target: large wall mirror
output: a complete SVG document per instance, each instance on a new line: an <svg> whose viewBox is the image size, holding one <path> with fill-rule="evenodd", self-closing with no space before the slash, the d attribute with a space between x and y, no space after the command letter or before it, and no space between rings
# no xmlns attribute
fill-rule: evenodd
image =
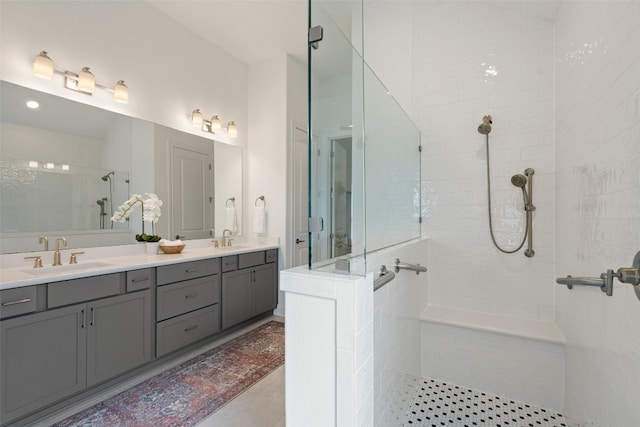
<svg viewBox="0 0 640 427"><path fill-rule="evenodd" d="M171 162L170 153L145 153L151 164L132 160L134 143L158 149L158 141L140 141L145 138L156 138L167 128L9 83L0 80L1 105L0 117L0 253L35 251L44 249L38 242L38 235L54 236L65 235L78 247L134 243L131 224L110 221L114 210L128 198L131 192L155 192L164 194L163 219L163 237L172 237L180 232L172 221L173 204L179 203L179 199L172 200L172 182L162 183L160 177L171 177L171 169L164 171L162 159ZM198 218L201 233L192 233L191 237L207 237L208 230L233 227L234 236L242 233L242 148L171 129L173 144L179 146L182 140L210 154L210 170L204 178L211 185L202 187L207 194L190 193L180 210L186 218ZM149 189L137 187L134 177L151 184ZM196 188L189 181L180 185L187 189ZM201 215L202 205L208 205L207 215ZM27 105L27 101L36 101L38 105Z"/></svg>

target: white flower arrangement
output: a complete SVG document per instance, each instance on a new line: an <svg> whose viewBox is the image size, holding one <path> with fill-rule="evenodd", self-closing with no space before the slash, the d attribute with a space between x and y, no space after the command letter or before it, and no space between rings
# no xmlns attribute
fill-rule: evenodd
<svg viewBox="0 0 640 427"><path fill-rule="evenodd" d="M136 234L136 241L152 242L156 242L160 240L160 236L155 235L154 224L158 222L161 215L161 210L162 202L156 194L150 193L145 193L144 197L138 194L134 194L118 208L110 220L117 222L124 223L134 210L135 205L139 203L142 208L142 234ZM145 221L151 222L152 230L151 235L145 234Z"/></svg>

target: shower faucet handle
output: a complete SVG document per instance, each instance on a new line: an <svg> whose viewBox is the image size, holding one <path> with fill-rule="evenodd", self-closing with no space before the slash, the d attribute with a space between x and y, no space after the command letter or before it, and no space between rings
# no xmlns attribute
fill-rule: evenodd
<svg viewBox="0 0 640 427"><path fill-rule="evenodd" d="M632 267L624 268L620 268L616 271L609 269L600 275L600 278L586 277L576 277L568 276L564 278L557 278L555 283L566 285L568 289L572 289L576 285L597 286L608 296L612 296L613 290L613 279L616 278L622 283L631 284L634 288L637 298L640 299L640 250L635 256L633 262Z"/></svg>

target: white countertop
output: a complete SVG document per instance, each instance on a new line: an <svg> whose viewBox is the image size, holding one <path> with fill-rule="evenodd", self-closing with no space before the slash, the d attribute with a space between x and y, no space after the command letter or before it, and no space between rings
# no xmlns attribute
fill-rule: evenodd
<svg viewBox="0 0 640 427"><path fill-rule="evenodd" d="M139 244L94 248L61 250L63 265L58 267L51 266L54 251L0 255L0 290L86 277L178 263L225 256L262 250L278 248L278 239L263 239L247 242L234 242L234 246L226 248L214 248L210 239L185 241L186 245L181 254L147 254L145 244ZM38 269L31 268L33 260L24 260L24 256L35 256L42 256L44 268ZM79 255L77 264L68 264L70 253L84 251L84 255Z"/></svg>

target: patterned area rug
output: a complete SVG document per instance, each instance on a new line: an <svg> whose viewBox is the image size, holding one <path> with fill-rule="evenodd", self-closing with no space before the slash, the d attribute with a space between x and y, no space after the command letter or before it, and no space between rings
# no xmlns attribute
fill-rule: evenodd
<svg viewBox="0 0 640 427"><path fill-rule="evenodd" d="M284 323L271 321L239 337L210 350L180 365L170 369L96 405L78 413L58 423L56 427L80 426L85 427L119 426L156 427L193 426L214 412L249 387L264 377L284 363Z"/></svg>

